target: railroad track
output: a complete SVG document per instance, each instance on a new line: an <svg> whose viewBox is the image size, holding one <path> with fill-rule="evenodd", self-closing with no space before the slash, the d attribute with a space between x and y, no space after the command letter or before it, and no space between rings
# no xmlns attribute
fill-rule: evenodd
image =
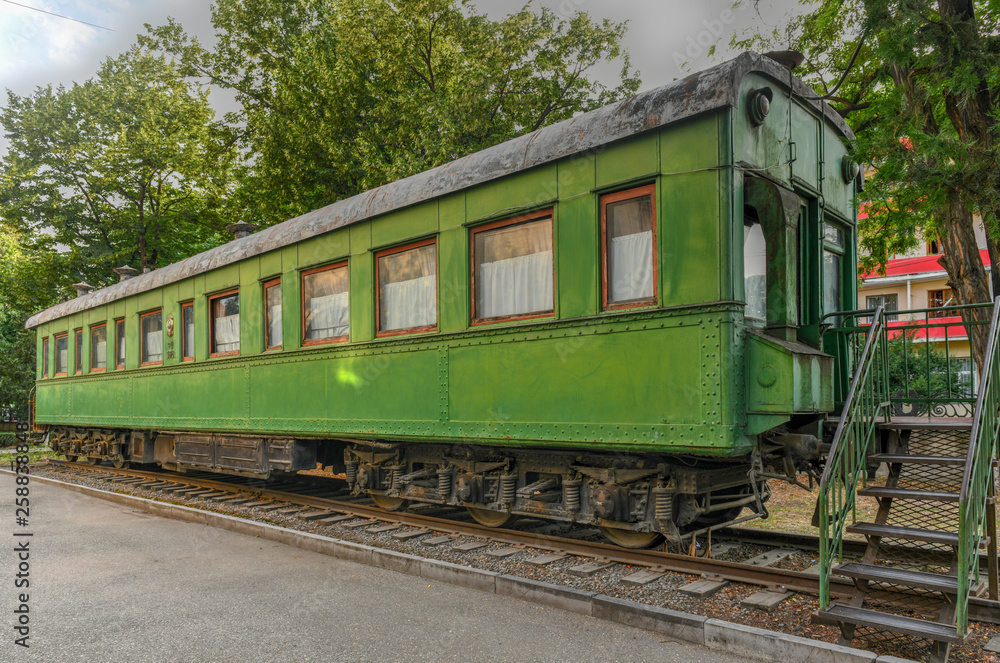
<svg viewBox="0 0 1000 663"><path fill-rule="evenodd" d="M617 563L659 572L675 572L761 586L776 590L816 595L818 591L818 576L806 572L672 553L660 550L635 550L584 539L588 530L573 533L578 538L543 533L537 530L552 529L549 523L531 529L531 519L521 520L528 529L492 528L455 519L465 514L461 509L423 505L411 510L390 512L368 503L366 497L350 495L339 481L300 475L295 478L266 481L204 473L183 474L160 470L123 469L49 459L46 465L66 479L89 478L119 485L152 490L171 496L196 497L216 506L235 505L256 506L278 514L301 507L312 511L298 513L301 520L319 523L340 523L376 529L391 525L407 526L421 532L418 536L441 533L451 537L467 537L560 555L586 558L602 564ZM753 544L771 548L794 548L811 551L818 548L818 537L811 535L744 528L730 528L717 531L717 539ZM990 623L1000 623L990 604L972 599L969 618ZM831 590L834 595L849 596L855 586L847 577L831 576ZM864 552L864 542L845 542L845 556Z"/></svg>

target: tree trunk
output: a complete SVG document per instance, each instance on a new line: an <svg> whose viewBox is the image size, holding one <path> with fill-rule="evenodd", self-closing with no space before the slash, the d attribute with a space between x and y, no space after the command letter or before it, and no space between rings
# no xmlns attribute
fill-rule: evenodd
<svg viewBox="0 0 1000 663"><path fill-rule="evenodd" d="M980 255L975 233L972 213L966 208L958 191L951 191L947 207L939 210L936 216L944 255L939 259L949 275L948 285L952 290L958 304L965 305L991 302L985 271ZM972 354L978 368L982 369L986 351L991 313L986 307L963 312L962 318L966 326L972 350ZM986 323L974 325L974 321Z"/></svg>

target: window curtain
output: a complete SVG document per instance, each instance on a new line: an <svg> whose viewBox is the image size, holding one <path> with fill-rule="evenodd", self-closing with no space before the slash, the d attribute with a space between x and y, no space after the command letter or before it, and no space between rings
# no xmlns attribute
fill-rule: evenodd
<svg viewBox="0 0 1000 663"><path fill-rule="evenodd" d="M274 305L268 306L268 331L267 329L269 343L271 347L279 346L283 345L282 332L282 308L280 303Z"/></svg>
<svg viewBox="0 0 1000 663"><path fill-rule="evenodd" d="M106 340L97 342L94 347L95 351L96 364L95 368L106 368L107 358L107 345Z"/></svg>
<svg viewBox="0 0 1000 663"><path fill-rule="evenodd" d="M216 348L214 352L227 352L238 351L240 346L239 325L239 314L217 317L214 321L214 335Z"/></svg>
<svg viewBox="0 0 1000 663"><path fill-rule="evenodd" d="M144 348L146 356L145 361L150 362L162 361L162 329L146 332L144 343Z"/></svg>
<svg viewBox="0 0 1000 663"><path fill-rule="evenodd" d="M194 357L194 324L193 319L184 323L183 352L184 357Z"/></svg>
<svg viewBox="0 0 1000 663"><path fill-rule="evenodd" d="M609 255L610 295L611 302L622 302L652 298L654 293L652 261L652 230L612 238Z"/></svg>
<svg viewBox="0 0 1000 663"><path fill-rule="evenodd" d="M310 340L343 337L348 335L349 292L345 291L326 296L314 297L309 300L310 314L307 325L306 339Z"/></svg>
<svg viewBox="0 0 1000 663"><path fill-rule="evenodd" d="M432 274L423 277L386 284L383 290L381 303L384 314L382 325L383 330L406 329L434 325L437 319L436 275Z"/></svg>
<svg viewBox="0 0 1000 663"><path fill-rule="evenodd" d="M480 264L480 281L476 285L480 295L479 310L475 313L480 319L553 310L553 255L550 250L487 263Z"/></svg>
<svg viewBox="0 0 1000 663"><path fill-rule="evenodd" d="M61 348L57 346L57 362L56 373L63 373L67 372L68 364L68 343L64 343Z"/></svg>
<svg viewBox="0 0 1000 663"><path fill-rule="evenodd" d="M766 244L760 223L755 223L749 226L744 226L745 235L744 250L744 265L745 317L761 321L766 321Z"/></svg>

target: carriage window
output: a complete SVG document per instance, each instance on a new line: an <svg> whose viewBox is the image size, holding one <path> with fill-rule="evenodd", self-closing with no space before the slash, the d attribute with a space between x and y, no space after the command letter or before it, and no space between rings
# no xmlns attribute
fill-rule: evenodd
<svg viewBox="0 0 1000 663"><path fill-rule="evenodd" d="M480 321L512 316L544 315L553 313L553 231L551 211L533 217L520 217L487 225L473 231L473 318Z"/></svg>
<svg viewBox="0 0 1000 663"><path fill-rule="evenodd" d="M744 314L746 319L761 322L766 322L766 245L761 224L755 221L744 225L744 285L746 305Z"/></svg>
<svg viewBox="0 0 1000 663"><path fill-rule="evenodd" d="M91 328L90 353L90 371L102 371L106 370L107 362L107 326L103 324Z"/></svg>
<svg viewBox="0 0 1000 663"><path fill-rule="evenodd" d="M194 334L194 310L193 303L182 304L182 327L181 331L182 361L189 361L194 359L194 347L195 343Z"/></svg>
<svg viewBox="0 0 1000 663"><path fill-rule="evenodd" d="M66 375L68 370L68 334L64 333L55 337L55 376Z"/></svg>
<svg viewBox="0 0 1000 663"><path fill-rule="evenodd" d="M116 368L121 369L125 368L125 323L124 319L118 319L116 323Z"/></svg>
<svg viewBox="0 0 1000 663"><path fill-rule="evenodd" d="M281 283L279 278L264 283L265 345L265 350L282 349L282 326Z"/></svg>
<svg viewBox="0 0 1000 663"><path fill-rule="evenodd" d="M303 344L306 345L347 339L349 331L349 278L347 262L304 272L302 276L303 320Z"/></svg>
<svg viewBox="0 0 1000 663"><path fill-rule="evenodd" d="M238 291L231 291L209 299L209 305L211 318L210 335L210 356L220 356L234 354L238 354L240 349L240 331L239 298Z"/></svg>
<svg viewBox="0 0 1000 663"><path fill-rule="evenodd" d="M44 378L48 377L49 355L49 340L47 337L42 339L42 371L41 375Z"/></svg>
<svg viewBox="0 0 1000 663"><path fill-rule="evenodd" d="M844 229L838 225L827 222L824 227L823 278L824 282L823 293L824 313L828 314L834 312L843 310L843 294L842 285L843 279L845 235Z"/></svg>
<svg viewBox="0 0 1000 663"><path fill-rule="evenodd" d="M82 373L83 361L83 329L77 329L74 334L75 336L75 343L74 372L77 375Z"/></svg>
<svg viewBox="0 0 1000 663"><path fill-rule="evenodd" d="M162 311L157 311L145 314L140 317L140 351L141 365L154 365L162 363L162 335Z"/></svg>
<svg viewBox="0 0 1000 663"><path fill-rule="evenodd" d="M433 239L421 243L377 253L378 311L378 333L383 334L388 333L430 331L437 325L436 247Z"/></svg>
<svg viewBox="0 0 1000 663"><path fill-rule="evenodd" d="M605 308L621 308L653 304L656 300L656 245L655 184L603 196L601 202L602 244L604 256L603 272Z"/></svg>

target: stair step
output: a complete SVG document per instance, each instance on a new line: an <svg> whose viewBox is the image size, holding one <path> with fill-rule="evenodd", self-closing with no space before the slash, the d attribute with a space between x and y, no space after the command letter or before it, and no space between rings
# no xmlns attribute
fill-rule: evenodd
<svg viewBox="0 0 1000 663"><path fill-rule="evenodd" d="M929 456L902 454L874 454L867 457L869 461L889 463L917 464L959 466L964 466L966 462L966 457Z"/></svg>
<svg viewBox="0 0 1000 663"><path fill-rule="evenodd" d="M858 563L846 563L837 566L836 573L853 578L936 591L948 594L956 594L958 590L957 577L891 567L870 565Z"/></svg>
<svg viewBox="0 0 1000 663"><path fill-rule="evenodd" d="M880 429L887 430L920 430L943 431L953 431L958 432L967 431L971 431L972 425L971 420L965 421L931 422L926 421L918 422L911 422L894 420L890 422L880 422L875 425Z"/></svg>
<svg viewBox="0 0 1000 663"><path fill-rule="evenodd" d="M958 502L960 497L958 493L892 488L869 487L857 490L857 495L862 496L869 496L879 498L909 499L944 502Z"/></svg>
<svg viewBox="0 0 1000 663"><path fill-rule="evenodd" d="M814 621L830 624L846 623L883 629L903 634L956 644L962 644L964 639L954 626L860 608L832 604L829 609L814 614Z"/></svg>
<svg viewBox="0 0 1000 663"><path fill-rule="evenodd" d="M864 535L918 541L943 545L958 546L960 537L955 533L889 525L881 525L864 522L859 522L848 526L845 531Z"/></svg>

